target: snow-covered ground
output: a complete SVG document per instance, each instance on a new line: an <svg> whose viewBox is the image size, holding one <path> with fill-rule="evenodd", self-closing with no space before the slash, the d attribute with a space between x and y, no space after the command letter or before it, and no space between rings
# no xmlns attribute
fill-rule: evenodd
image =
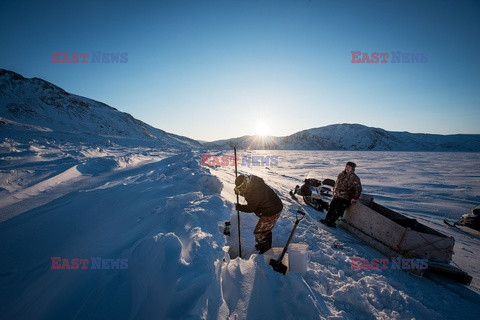
<svg viewBox="0 0 480 320"><path fill-rule="evenodd" d="M480 169L476 164L480 163L480 153L348 152L317 151L255 151L243 153L258 157L277 156L279 166L239 166L239 172L258 175L279 192L285 205L285 210L274 231L274 246L283 246L293 225L295 212L299 205L288 196L288 191L303 182L304 178L312 175L318 178L335 178L347 161L352 160L358 164L357 173L361 179L365 193L372 194L379 203L415 218L427 225L456 239L453 262L474 277L470 288L435 278L419 278L398 270L351 270L351 258L355 256L369 259L385 257L348 234L343 230L326 228L316 221L325 215L303 205L308 213L307 219L301 222L294 237L294 242L307 243L311 252L311 259L305 281L314 293L316 300L326 304L330 315L351 319L393 318L397 319L476 318L480 309L480 266L478 258L480 253L480 239L448 227L442 222L445 217L456 221L480 201ZM227 187L222 192L222 197L231 202L236 201L232 192L234 175L232 167L217 167L211 170ZM252 220L247 214L242 214L241 219ZM241 232L245 237L252 229ZM245 250L242 246L242 251L252 252L252 248ZM232 224L236 222L234 213Z"/></svg>
<svg viewBox="0 0 480 320"><path fill-rule="evenodd" d="M255 156L278 156L278 165L274 162L266 166L240 166L238 171L259 175L279 193L284 203L284 211L274 230L273 246L283 247L293 226L298 205L287 194L311 171L324 178L335 178L349 159L355 161L366 193L373 194L381 204L416 218L422 222L456 238L454 262L474 277L470 288L436 278L419 278L401 270L352 270L351 257L382 258L379 253L364 245L341 229L325 229L316 221L325 215L306 207L308 214L298 227L292 242L308 244L311 256L306 274L290 273L285 276L273 271L262 256L253 254L253 227L257 219L251 214L241 214L243 258L227 258L224 247L229 245L234 253L236 244L236 212L232 211L234 170L232 166L204 167L200 151L183 152L168 149L113 147L82 147L33 143L27 147L10 140L0 145L0 222L0 319L82 319L95 318L118 319L273 319L378 319L476 319L480 311L480 240L443 225L443 218L457 219L480 201L480 153L313 152L309 151L254 151ZM89 259L88 269L52 269L52 260L55 256L65 259ZM218 225L232 218L232 236L227 238L218 231ZM112 267L108 259L127 261L127 268ZM92 268L97 257L107 262L100 268Z"/></svg>

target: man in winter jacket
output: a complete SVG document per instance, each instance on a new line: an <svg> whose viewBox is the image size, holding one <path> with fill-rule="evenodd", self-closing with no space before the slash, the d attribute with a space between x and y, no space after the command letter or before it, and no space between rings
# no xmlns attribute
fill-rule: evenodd
<svg viewBox="0 0 480 320"><path fill-rule="evenodd" d="M335 185L333 198L331 202L325 219L320 220L320 222L330 227L336 227L336 221L352 203L354 205L360 196L362 189L360 178L355 173L356 164L352 162L347 162L344 170L338 176Z"/></svg>
<svg viewBox="0 0 480 320"><path fill-rule="evenodd" d="M256 248L262 254L272 247L272 230L283 209L283 203L274 191L266 184L262 178L252 175L251 176L239 175L235 181L235 193L244 197L247 203L246 205L236 204L236 210L252 213L252 212L260 218L254 230L255 239L257 243Z"/></svg>

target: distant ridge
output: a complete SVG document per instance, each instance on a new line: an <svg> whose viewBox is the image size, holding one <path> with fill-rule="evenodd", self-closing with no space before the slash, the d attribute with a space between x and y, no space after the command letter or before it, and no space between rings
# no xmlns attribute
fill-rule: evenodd
<svg viewBox="0 0 480 320"><path fill-rule="evenodd" d="M208 149L230 149L234 146L241 149L291 150L340 150L363 151L411 151L464 152L480 152L480 135L472 134L463 134L445 135L387 131L383 129L370 127L358 124L335 124L301 131L285 137L272 137L246 136L224 140L202 143Z"/></svg>
<svg viewBox="0 0 480 320"><path fill-rule="evenodd" d="M359 124L336 124L301 131L285 137L271 137L247 136L210 142L200 142L186 137L175 135L153 127L125 113L98 101L72 94L53 84L39 78L28 79L12 71L0 69L0 126L4 139L13 138L27 143L32 139L62 140L68 142L94 144L117 144L127 146L151 146L184 150L203 147L210 149L230 149L234 146L241 149L304 150L398 151L438 151L461 152L480 152L480 134L463 134L445 135L387 131L380 128L369 127Z"/></svg>
<svg viewBox="0 0 480 320"><path fill-rule="evenodd" d="M200 143L195 140L169 133L151 126L127 114L98 101L72 94L53 84L38 78L28 79L12 71L0 69L0 126L3 138L10 138L27 142L32 139L61 140L67 142L93 144L116 144L128 146L149 146L184 150L201 147Z"/></svg>

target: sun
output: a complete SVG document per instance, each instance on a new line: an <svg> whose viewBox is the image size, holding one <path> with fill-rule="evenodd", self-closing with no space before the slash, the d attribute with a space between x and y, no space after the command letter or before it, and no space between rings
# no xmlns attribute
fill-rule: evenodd
<svg viewBox="0 0 480 320"><path fill-rule="evenodd" d="M258 121L255 130L255 134L261 136L267 136L269 132L269 128L267 123L263 121Z"/></svg>

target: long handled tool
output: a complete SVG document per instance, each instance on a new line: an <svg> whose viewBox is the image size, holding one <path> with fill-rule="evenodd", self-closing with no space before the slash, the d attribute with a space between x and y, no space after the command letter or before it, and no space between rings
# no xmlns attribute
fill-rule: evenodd
<svg viewBox="0 0 480 320"><path fill-rule="evenodd" d="M296 220L294 226L292 230L285 246L280 256L277 260L273 259L271 259L269 264L271 265L274 270L285 275L287 270L287 266L285 266L282 262L284 256L287 250L297 226L302 219L304 218L306 213L299 210L297 210L296 216ZM299 218L298 214L299 215L300 213L301 217Z"/></svg>
<svg viewBox="0 0 480 320"><path fill-rule="evenodd" d="M242 255L241 247L240 228L240 214L238 209L237 212L237 217L238 235L239 252L239 256L241 259ZM234 147L235 169L235 176L237 179L237 160L236 147ZM239 197L238 192L236 196L237 200L237 206L239 203Z"/></svg>

